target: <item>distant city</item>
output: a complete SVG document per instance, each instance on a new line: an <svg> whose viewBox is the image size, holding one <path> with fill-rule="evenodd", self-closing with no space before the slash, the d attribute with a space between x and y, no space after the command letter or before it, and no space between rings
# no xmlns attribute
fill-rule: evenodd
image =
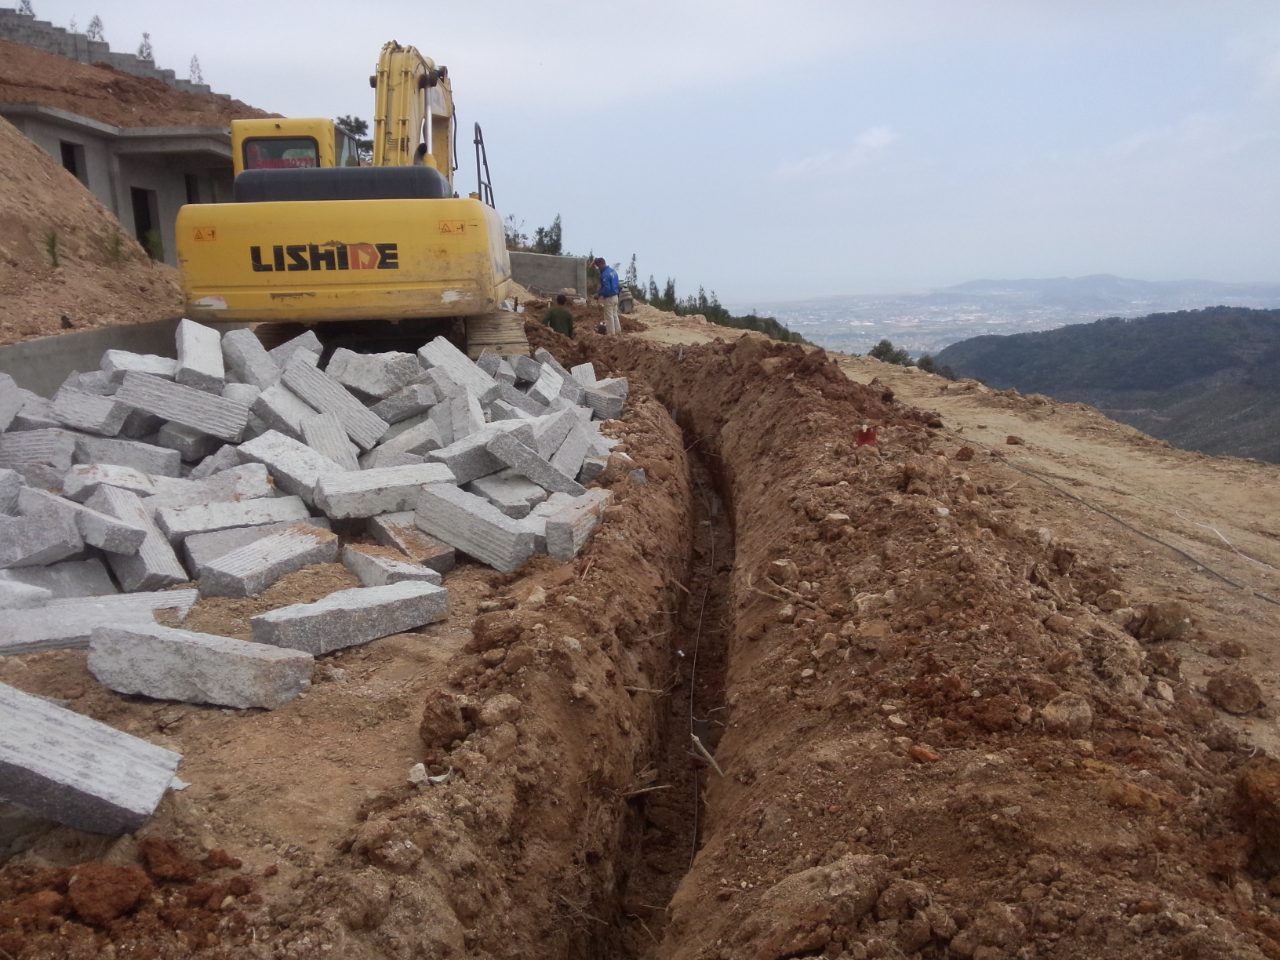
<svg viewBox="0 0 1280 960"><path fill-rule="evenodd" d="M755 310L761 316L771 316L818 346L851 354L863 354L885 337L914 356L936 353L951 343L983 335L1001 335L1044 330L1111 317L1133 317L1220 305L1268 309L1280 308L1280 284L1232 284L1207 281L1148 282L1105 275L1076 278L1005 281L980 280L928 292L891 295L847 295L798 301L725 304L737 315Z"/></svg>

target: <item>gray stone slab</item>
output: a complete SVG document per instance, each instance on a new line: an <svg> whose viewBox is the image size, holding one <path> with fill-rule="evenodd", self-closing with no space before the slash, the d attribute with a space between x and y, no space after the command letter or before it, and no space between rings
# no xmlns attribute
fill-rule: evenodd
<svg viewBox="0 0 1280 960"><path fill-rule="evenodd" d="M54 600L13 620L0 634L0 655L21 655L55 649L87 649L92 631L98 627L125 624L155 624L153 612L160 609L174 609L183 617L197 598L196 590L180 590L123 594L110 596Z"/></svg>
<svg viewBox="0 0 1280 960"><path fill-rule="evenodd" d="M629 392L629 386L627 378L606 378L598 381L594 386L599 392L625 400Z"/></svg>
<svg viewBox="0 0 1280 960"><path fill-rule="evenodd" d="M0 579L0 611L38 608L44 606L47 601L53 598L53 592L44 588L6 579Z"/></svg>
<svg viewBox="0 0 1280 960"><path fill-rule="evenodd" d="M338 538L330 531L300 525L296 525L244 545L205 564L198 569L201 595L239 598L257 595L282 577L313 564L334 562L338 556Z"/></svg>
<svg viewBox="0 0 1280 960"><path fill-rule="evenodd" d="M92 557L85 560L69 560L45 566L20 568L0 572L0 578L48 590L54 598L72 598L113 595L120 591L111 578L103 559Z"/></svg>
<svg viewBox="0 0 1280 960"><path fill-rule="evenodd" d="M223 502L168 508L156 512L156 523L173 544L193 534L245 526L254 526L288 520L305 520L310 516L305 503L297 496L257 499L241 502Z"/></svg>
<svg viewBox="0 0 1280 960"><path fill-rule="evenodd" d="M382 399L387 398L406 386L420 374L421 368L415 355L396 352L373 354L357 353L345 348L337 348L324 371L347 388L367 397Z"/></svg>
<svg viewBox="0 0 1280 960"><path fill-rule="evenodd" d="M136 409L131 409L125 419L118 436L125 439L151 442L166 421L162 418Z"/></svg>
<svg viewBox="0 0 1280 960"><path fill-rule="evenodd" d="M242 462L238 449L235 445L227 444L221 447L214 453L203 459L189 474L189 479L196 480L207 478L219 472L239 466Z"/></svg>
<svg viewBox="0 0 1280 960"><path fill-rule="evenodd" d="M83 542L73 517L65 514L48 513L32 516L0 516L0 569L48 565L75 555L83 549ZM24 486L20 492L20 510L22 497L37 492Z"/></svg>
<svg viewBox="0 0 1280 960"><path fill-rule="evenodd" d="M536 504L546 499L548 491L522 476L512 475L505 472L478 479L467 485L466 490L487 500L507 516L516 519L524 518Z"/></svg>
<svg viewBox="0 0 1280 960"><path fill-rule="evenodd" d="M408 453L424 457L431 452L442 448L440 433L437 423L429 418L422 422L400 432L381 443L376 449L392 453Z"/></svg>
<svg viewBox="0 0 1280 960"><path fill-rule="evenodd" d="M573 503L546 517L545 533L548 555L559 560L568 561L574 558L599 524L604 510L612 500L612 492L606 489L595 489L576 499Z"/></svg>
<svg viewBox="0 0 1280 960"><path fill-rule="evenodd" d="M551 412L549 406L534 399L510 384L503 382L499 382L499 389L496 399L500 399L519 409L536 416L542 416Z"/></svg>
<svg viewBox="0 0 1280 960"><path fill-rule="evenodd" d="M497 393L497 382L476 365L444 337L440 335L419 349L418 356L423 366L429 369L440 367L452 379L460 385L471 389L482 403L491 400Z"/></svg>
<svg viewBox="0 0 1280 960"><path fill-rule="evenodd" d="M450 445L454 442L453 425L451 406L446 400L430 409L426 417L436 425L438 435L442 447Z"/></svg>
<svg viewBox="0 0 1280 960"><path fill-rule="evenodd" d="M250 462L217 473L207 478L185 481L180 488L176 484L166 485L167 489L143 500L143 508L153 517L161 509L219 502L234 502L250 501L274 496L278 493L266 466L260 463Z"/></svg>
<svg viewBox="0 0 1280 960"><path fill-rule="evenodd" d="M566 379L573 379L570 371L561 365L557 359L547 349L540 347L534 351L534 359L543 364L550 367L554 370L562 377Z"/></svg>
<svg viewBox="0 0 1280 960"><path fill-rule="evenodd" d="M591 435L579 422L569 431L551 459L551 466L562 475L576 477L580 471L585 457L591 450Z"/></svg>
<svg viewBox="0 0 1280 960"><path fill-rule="evenodd" d="M60 422L70 428L109 437L118 434L131 409L113 398L100 396L63 386L53 399L53 413Z"/></svg>
<svg viewBox="0 0 1280 960"><path fill-rule="evenodd" d="M559 395L565 379L549 367L544 365L538 380L528 387L527 394L530 398L537 402L548 405Z"/></svg>
<svg viewBox="0 0 1280 960"><path fill-rule="evenodd" d="M241 458L264 464L274 478L277 486L287 493L301 498L308 504L314 503L313 492L318 481L323 477L340 475L346 472L343 468L307 445L276 431L270 431L260 437L242 444L238 447Z"/></svg>
<svg viewBox="0 0 1280 960"><path fill-rule="evenodd" d="M67 377L61 387L92 394L101 397L108 397L114 394L119 384L111 375L101 370L96 370L84 373L74 372Z"/></svg>
<svg viewBox="0 0 1280 960"><path fill-rule="evenodd" d="M506 358L514 373L517 381L528 384L536 382L542 376L543 368L541 363L530 357L518 355L511 355Z"/></svg>
<svg viewBox="0 0 1280 960"><path fill-rule="evenodd" d="M425 382L432 387L442 402L447 398L456 395L465 389L462 383L450 376L446 368L437 366L432 368L424 369L420 382Z"/></svg>
<svg viewBox="0 0 1280 960"><path fill-rule="evenodd" d="M147 823L171 783L182 756L79 714L0 684L0 797L74 829L101 834L116 835L136 831Z"/></svg>
<svg viewBox="0 0 1280 960"><path fill-rule="evenodd" d="M427 412L432 407L441 401L433 386L427 383L412 383L370 407L371 411L389 424L394 425L400 422Z"/></svg>
<svg viewBox="0 0 1280 960"><path fill-rule="evenodd" d="M404 511L415 507L422 488L429 484L452 484L456 480L448 467L440 463L423 463L414 465L376 469L323 477L317 483L314 497L316 506L331 518L366 518L382 514Z"/></svg>
<svg viewBox="0 0 1280 960"><path fill-rule="evenodd" d="M419 529L413 511L405 511L369 518L366 525L367 532L378 544L396 548L413 561L443 574L452 570L456 565L456 553L453 547Z"/></svg>
<svg viewBox="0 0 1280 960"><path fill-rule="evenodd" d="M570 368L570 374L581 386L586 387L593 386L596 382L596 377L593 364L589 362L576 365Z"/></svg>
<svg viewBox="0 0 1280 960"><path fill-rule="evenodd" d="M147 531L142 527L92 509L83 505L45 491L24 487L20 492L19 509L23 516L55 516L73 523L84 542L111 553L130 555L136 554L145 539Z"/></svg>
<svg viewBox="0 0 1280 960"><path fill-rule="evenodd" d="M527 444L533 442L533 431L529 422L506 420L487 424L480 431L440 449L426 454L427 461L443 463L454 473L456 483L464 484L483 476L498 472L508 465L487 449L487 445L492 438L499 435L509 435Z"/></svg>
<svg viewBox="0 0 1280 960"><path fill-rule="evenodd" d="M346 471L359 471L360 467L357 458L358 448L350 441L340 420L334 413L313 414L303 419L302 425L305 444Z"/></svg>
<svg viewBox="0 0 1280 960"><path fill-rule="evenodd" d="M546 500L535 506L528 516L518 522L535 537L535 553L547 554L547 547L545 533L546 521L549 516L570 505L577 499L562 493L554 493Z"/></svg>
<svg viewBox="0 0 1280 960"><path fill-rule="evenodd" d="M124 489L101 484L85 504L91 508L146 529L146 537L135 555L108 554L107 559L116 578L125 592L154 591L185 582L189 579L170 544L136 494Z"/></svg>
<svg viewBox="0 0 1280 960"><path fill-rule="evenodd" d="M14 418L22 408L26 400L22 389L17 384L9 374L0 373L0 433L8 430Z"/></svg>
<svg viewBox="0 0 1280 960"><path fill-rule="evenodd" d="M312 517L306 520L294 521L283 521L251 527L239 527L188 536L183 542L183 556L191 573L197 574L201 567L244 546L286 530L330 530L329 519Z"/></svg>
<svg viewBox="0 0 1280 960"><path fill-rule="evenodd" d="M540 418L501 399L492 400L487 408L491 421L508 420L527 420L534 421Z"/></svg>
<svg viewBox="0 0 1280 960"><path fill-rule="evenodd" d="M550 491L579 496L586 491L575 479L580 463L574 464L572 474L563 473L542 457L533 449L505 432L493 437L486 445L487 450L515 472L526 477L538 485Z"/></svg>
<svg viewBox="0 0 1280 960"><path fill-rule="evenodd" d="M175 450L133 440L113 439L101 437L79 436L75 438L74 462L80 464L92 463L117 465L131 467L145 474L153 476L179 477L181 469L181 454Z"/></svg>
<svg viewBox="0 0 1280 960"><path fill-rule="evenodd" d="M71 466L75 448L75 434L61 429L39 429L0 434L0 465L17 469L16 464L47 464L65 473Z"/></svg>
<svg viewBox="0 0 1280 960"><path fill-rule="evenodd" d="M585 486L595 480L607 468L607 456L589 456L584 458L577 478L579 482Z"/></svg>
<svg viewBox="0 0 1280 960"><path fill-rule="evenodd" d="M420 529L502 572L512 572L527 560L534 550L534 537L519 522L508 517L482 498L447 484L425 487L420 495L414 521Z"/></svg>
<svg viewBox="0 0 1280 960"><path fill-rule="evenodd" d="M102 484L128 490L142 497L148 497L163 492L184 488L188 481L176 478L151 476L131 467L117 465L92 463L75 465L69 468L60 482L65 496L78 502L86 502Z"/></svg>
<svg viewBox="0 0 1280 960"><path fill-rule="evenodd" d="M360 457L359 462L361 469L375 469L423 463L425 458L420 455L389 450L381 445Z"/></svg>
<svg viewBox="0 0 1280 960"><path fill-rule="evenodd" d="M184 318L179 322L175 334L177 365L174 379L177 383L216 395L220 393L226 382L225 369L219 331Z"/></svg>
<svg viewBox="0 0 1280 960"><path fill-rule="evenodd" d="M11 516L16 516L19 492L24 485L23 476L12 469L0 468L0 514Z"/></svg>
<svg viewBox="0 0 1280 960"><path fill-rule="evenodd" d="M431 412L423 412L390 425L380 442L382 444L421 424L432 420Z"/></svg>
<svg viewBox="0 0 1280 960"><path fill-rule="evenodd" d="M336 592L311 604L299 604L281 608L250 618L253 640L308 652L315 656L409 630L448 618L448 595L445 589L430 583L404 581L383 586L355 588Z"/></svg>
<svg viewBox="0 0 1280 960"><path fill-rule="evenodd" d="M494 377L503 359L501 355L489 348L484 348L479 356L475 361L475 365L483 372L490 377Z"/></svg>
<svg viewBox="0 0 1280 960"><path fill-rule="evenodd" d="M275 359L270 356L256 335L249 329L230 330L222 337L221 348L224 364L243 384L265 389L279 380L281 371Z"/></svg>
<svg viewBox="0 0 1280 960"><path fill-rule="evenodd" d="M622 398L611 395L592 387L584 389L584 404L590 407L597 418L603 420L620 418L625 403Z"/></svg>
<svg viewBox="0 0 1280 960"><path fill-rule="evenodd" d="M41 463L19 463L12 463L9 467L22 476L26 485L56 492L60 489L62 472L59 468Z"/></svg>
<svg viewBox="0 0 1280 960"><path fill-rule="evenodd" d="M563 410L542 418L533 424L534 436L534 447L538 455L549 461L560 447L566 437L579 420L575 412L571 410Z"/></svg>
<svg viewBox="0 0 1280 960"><path fill-rule="evenodd" d="M476 395L469 388L448 399L454 441L469 436L483 428L486 422L483 409Z"/></svg>
<svg viewBox="0 0 1280 960"><path fill-rule="evenodd" d="M409 561L402 557L396 558L385 555L386 548L380 548L348 544L343 550L342 563L357 576L364 587L376 587L404 581L418 581L441 585L442 575L431 568Z"/></svg>
<svg viewBox="0 0 1280 960"><path fill-rule="evenodd" d="M503 358L500 362L497 369L493 375L496 380L514 385L517 379L513 368L507 359Z"/></svg>
<svg viewBox="0 0 1280 960"><path fill-rule="evenodd" d="M302 422L305 417L315 415L318 411L295 394L282 383L277 383L263 390L251 406L252 413L271 429L297 440L303 438ZM308 351L301 352L310 355Z"/></svg>
<svg viewBox="0 0 1280 960"><path fill-rule="evenodd" d="M221 439L185 425L172 422L167 422L161 426L156 438L156 443L160 446L177 451L182 461L191 463L198 462L213 453L222 443Z"/></svg>
<svg viewBox="0 0 1280 960"><path fill-rule="evenodd" d="M144 374L128 372L114 398L134 408L224 440L237 441L247 424L249 409L246 405L178 383L171 382Z"/></svg>
<svg viewBox="0 0 1280 960"><path fill-rule="evenodd" d="M139 354L123 350L109 349L102 354L101 369L117 384L123 381L124 375L129 371L152 375L162 379L173 380L177 370L177 360L150 354Z"/></svg>
<svg viewBox="0 0 1280 960"><path fill-rule="evenodd" d="M262 393L262 388L247 383L231 382L224 386L220 394L223 398L242 403L251 408L253 404Z"/></svg>
<svg viewBox="0 0 1280 960"><path fill-rule="evenodd" d="M364 450L372 449L387 430L388 424L367 408L335 379L324 372L308 365L295 355L285 367L282 378L285 384L299 396L319 411L333 413L339 418L351 439Z"/></svg>
<svg viewBox="0 0 1280 960"><path fill-rule="evenodd" d="M275 709L291 701L309 685L315 658L301 651L161 626L138 626L96 628L91 637L87 664L90 671L102 684L119 693L190 703L204 703L239 709Z"/></svg>
<svg viewBox="0 0 1280 960"><path fill-rule="evenodd" d="M317 363L323 352L323 346L313 330L307 330L302 334L268 351L274 361L282 369L298 351L306 352L315 358L313 364Z"/></svg>
<svg viewBox="0 0 1280 960"><path fill-rule="evenodd" d="M6 429L14 431L26 431L61 427L60 421L54 415L51 401L28 390L21 390L23 401L20 408Z"/></svg>

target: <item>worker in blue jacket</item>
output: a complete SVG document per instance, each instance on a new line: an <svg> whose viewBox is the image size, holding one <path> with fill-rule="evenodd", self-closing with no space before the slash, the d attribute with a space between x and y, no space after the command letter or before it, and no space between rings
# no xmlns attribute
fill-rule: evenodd
<svg viewBox="0 0 1280 960"><path fill-rule="evenodd" d="M618 315L619 293L619 280L616 271L608 265L603 257L598 257L593 261L600 274L600 284L596 297L602 302L605 328L606 334L617 334L621 332Z"/></svg>

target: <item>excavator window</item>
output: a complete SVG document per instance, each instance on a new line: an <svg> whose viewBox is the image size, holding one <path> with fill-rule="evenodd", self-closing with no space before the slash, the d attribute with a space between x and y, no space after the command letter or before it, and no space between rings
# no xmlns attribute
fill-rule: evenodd
<svg viewBox="0 0 1280 960"><path fill-rule="evenodd" d="M356 140L344 131L335 127L335 166L339 167L360 165L358 144Z"/></svg>
<svg viewBox="0 0 1280 960"><path fill-rule="evenodd" d="M315 168L319 166L319 153L316 141L310 137L280 137L278 138L259 138L247 139L243 145L245 169L276 169Z"/></svg>

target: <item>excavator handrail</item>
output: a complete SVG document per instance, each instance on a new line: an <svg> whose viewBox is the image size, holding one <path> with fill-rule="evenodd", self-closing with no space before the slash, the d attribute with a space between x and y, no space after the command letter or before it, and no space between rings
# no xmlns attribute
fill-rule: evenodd
<svg viewBox="0 0 1280 960"><path fill-rule="evenodd" d="M487 162L487 154L480 125L477 121L474 126L474 143L476 150L477 175L478 183L477 194L479 199L491 207L496 207L493 197L490 174Z"/></svg>

